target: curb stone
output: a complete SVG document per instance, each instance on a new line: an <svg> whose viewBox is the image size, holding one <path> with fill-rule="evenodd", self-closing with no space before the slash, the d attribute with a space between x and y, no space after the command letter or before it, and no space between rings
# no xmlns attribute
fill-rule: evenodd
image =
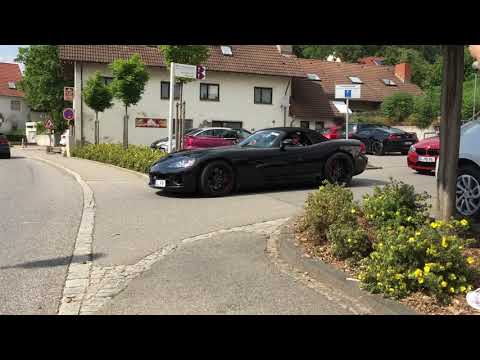
<svg viewBox="0 0 480 360"><path fill-rule="evenodd" d="M89 279L92 266L92 245L95 216L95 203L93 190L89 186L81 177L79 174L55 162L35 156L30 157L35 160L44 162L50 165L58 168L73 176L80 185L83 192L83 208L81 220L76 239L73 254L69 264L61 301L58 311L58 315L78 315L80 311L89 283ZM75 257L83 257L88 259L79 264L72 262Z"/></svg>
<svg viewBox="0 0 480 360"><path fill-rule="evenodd" d="M353 314L412 315L418 314L413 310L393 300L387 299L379 295L370 294L360 288L358 282L350 281L348 275L342 271L317 259L304 257L300 247L295 245L292 228L294 217L276 230L267 241L267 247L266 252L281 271L319 293L328 299L342 306Z"/></svg>

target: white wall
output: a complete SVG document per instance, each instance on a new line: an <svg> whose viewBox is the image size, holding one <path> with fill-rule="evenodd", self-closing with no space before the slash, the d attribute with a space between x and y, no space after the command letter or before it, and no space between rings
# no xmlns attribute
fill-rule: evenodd
<svg viewBox="0 0 480 360"><path fill-rule="evenodd" d="M15 126L19 129L25 131L25 124L28 120L30 112L29 108L26 104L24 99L20 97L0 96L0 112L3 116L4 120L2 124L0 124L0 132L4 133L8 133L12 131ZM13 100L20 101L21 104L20 111L11 111L11 101Z"/></svg>
<svg viewBox="0 0 480 360"><path fill-rule="evenodd" d="M207 70L207 80L184 84L183 95L186 105L186 119L193 119L193 126L197 127L204 121L243 121L243 127L248 130L276 126L283 126L284 120L284 112L280 104L291 78L283 77L215 72L211 72ZM169 101L160 99L161 81L169 81L169 74L166 69L151 67L149 81L142 99L138 105L129 108L129 143L148 145L155 140L168 135L167 129L143 128L135 128L135 117L151 117L168 119ZM124 108L117 100L114 107L99 114L101 142L120 143L123 137L122 132ZM75 140L80 141L80 96L80 64L75 63L75 100L74 105L76 117L75 126ZM220 94L220 101L200 101L200 86L201 82L219 84ZM95 113L83 103L84 134L86 142L94 142L94 123ZM254 86L263 87L271 87L273 91L273 105L254 104ZM111 76L106 64L83 64L83 84L85 85L88 79L97 70L105 76ZM287 110L286 120L288 126L291 120ZM290 85L286 96L290 96L291 90Z"/></svg>

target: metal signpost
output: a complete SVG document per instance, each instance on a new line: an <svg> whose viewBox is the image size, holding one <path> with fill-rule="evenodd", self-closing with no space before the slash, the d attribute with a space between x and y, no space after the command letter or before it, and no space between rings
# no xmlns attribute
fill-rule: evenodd
<svg viewBox="0 0 480 360"><path fill-rule="evenodd" d="M336 85L335 90L335 99L346 99L346 139L348 139L349 134L348 124L349 126L349 99L360 99L361 95L361 85L355 84L356 85L349 84L351 85Z"/></svg>
<svg viewBox="0 0 480 360"><path fill-rule="evenodd" d="M179 64L171 62L170 67L170 83L169 106L168 131L168 153L172 152L173 134L173 123L174 105L174 101L175 77L201 80L205 79L206 75L206 70L204 66L199 65L195 66L196 65ZM180 131L183 126L177 126L177 133ZM177 144L177 148L178 146L181 144Z"/></svg>

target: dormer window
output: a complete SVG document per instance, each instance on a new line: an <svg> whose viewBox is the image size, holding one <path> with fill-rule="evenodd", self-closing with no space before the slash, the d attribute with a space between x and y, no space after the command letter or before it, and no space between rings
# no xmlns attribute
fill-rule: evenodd
<svg viewBox="0 0 480 360"><path fill-rule="evenodd" d="M221 45L221 50L223 55L228 56L233 56L232 48L231 46L223 45L222 47Z"/></svg>
<svg viewBox="0 0 480 360"><path fill-rule="evenodd" d="M16 85L15 82L8 82L8 85L9 89L16 89Z"/></svg>
<svg viewBox="0 0 480 360"><path fill-rule="evenodd" d="M309 73L308 75L307 73L307 78L310 80L315 81L319 81L321 80L319 76L317 74Z"/></svg>
<svg viewBox="0 0 480 360"><path fill-rule="evenodd" d="M382 82L387 86L396 86L396 84L393 80L387 79L382 79Z"/></svg>
<svg viewBox="0 0 480 360"><path fill-rule="evenodd" d="M351 76L349 78L352 83L355 84L363 84L363 82L359 77Z"/></svg>

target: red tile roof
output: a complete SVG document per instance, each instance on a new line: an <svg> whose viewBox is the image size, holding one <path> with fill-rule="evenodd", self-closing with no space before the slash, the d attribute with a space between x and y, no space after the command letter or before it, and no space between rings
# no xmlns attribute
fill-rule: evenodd
<svg viewBox="0 0 480 360"><path fill-rule="evenodd" d="M275 45L231 45L233 56L227 56L223 55L219 46L209 46L209 58L206 63L207 71L219 71L294 77L303 77L304 75L301 69L295 60L295 57L289 57L281 55ZM59 55L61 60L66 61L81 61L86 62L109 63L119 58L126 59L135 53L139 54L145 64L149 66L164 67L165 65L163 57L160 51L156 48L150 47L143 45L59 45Z"/></svg>
<svg viewBox="0 0 480 360"><path fill-rule="evenodd" d="M18 64L6 63L0 63L0 96L24 97L24 93L18 90L14 89L10 89L8 83L12 82L16 83L22 79L22 74L20 68Z"/></svg>
<svg viewBox="0 0 480 360"><path fill-rule="evenodd" d="M296 61L306 74L312 73L318 75L321 81L310 81L302 79L294 80L291 111L294 116L320 118L331 117L336 114L336 110L330 100L334 100L335 89L335 85L342 84L351 84L350 76L355 76L360 78L363 82L361 90L361 101L380 103L387 97L397 92L406 92L416 96L422 95L422 91L417 85L410 83L402 83L394 74L394 66L373 66L358 64L331 62L313 59L302 59L298 58ZM386 79L393 80L397 86L386 86L381 79Z"/></svg>

